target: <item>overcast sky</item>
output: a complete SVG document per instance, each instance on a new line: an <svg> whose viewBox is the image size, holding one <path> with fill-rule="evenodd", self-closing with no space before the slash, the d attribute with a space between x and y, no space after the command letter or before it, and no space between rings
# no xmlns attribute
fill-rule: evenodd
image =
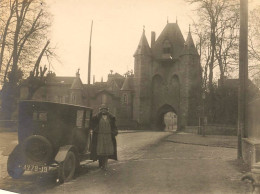
<svg viewBox="0 0 260 194"><path fill-rule="evenodd" d="M52 44L57 45L56 53L59 55L61 63L54 62L52 70L59 76L74 76L78 68L80 68L80 72L83 83L87 83L87 73L89 42L91 22L93 19L92 52L92 60L91 83L93 79L94 74L97 82L103 75L105 81L110 70L122 74L129 70L133 69L134 63L133 55L138 45L144 25L149 45L151 31L155 31L157 37L166 25L168 16L169 22L176 22L176 16L181 30L186 40L189 24L192 24L192 19L196 19L193 9L195 9L183 0L49 0L50 10L53 15L53 25L51 31L51 38Z"/></svg>

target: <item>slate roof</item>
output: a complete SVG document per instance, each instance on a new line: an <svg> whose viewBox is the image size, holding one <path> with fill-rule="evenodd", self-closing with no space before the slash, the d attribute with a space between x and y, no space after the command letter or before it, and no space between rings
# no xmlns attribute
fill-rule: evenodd
<svg viewBox="0 0 260 194"><path fill-rule="evenodd" d="M125 78L125 77L117 73L113 74L109 74L108 76L108 79L107 83L108 87L113 88L114 83L118 89L122 89L121 88L124 82Z"/></svg>
<svg viewBox="0 0 260 194"><path fill-rule="evenodd" d="M70 89L75 89L73 90L77 89L82 90L83 89L83 85L81 80L80 77L77 76L73 81L73 82Z"/></svg>
<svg viewBox="0 0 260 194"><path fill-rule="evenodd" d="M94 97L96 94L97 93L101 91L106 89L107 87L107 83L105 82L96 82L93 84L85 84L83 85L84 89L84 92L87 96Z"/></svg>
<svg viewBox="0 0 260 194"><path fill-rule="evenodd" d="M121 88L124 82L125 78L121 78L113 80L115 81L119 89L120 88Z"/></svg>
<svg viewBox="0 0 260 194"><path fill-rule="evenodd" d="M164 41L168 40L170 43L172 47L172 51L171 55L174 59L175 58L179 57L182 53L184 46L185 41L182 34L180 29L177 23L167 23L167 24L155 42L154 46L152 49L152 53L153 53L155 58L158 59L160 59L163 53L163 47Z"/></svg>
<svg viewBox="0 0 260 194"><path fill-rule="evenodd" d="M72 84L76 77L64 77L54 76L56 77L52 77L46 80L48 84L49 83L56 83L56 84L58 83L72 85Z"/></svg>
<svg viewBox="0 0 260 194"><path fill-rule="evenodd" d="M134 83L133 76L127 76L129 77L125 77L127 78L125 79L122 87L121 90L126 90L124 91L129 90L134 90Z"/></svg>
<svg viewBox="0 0 260 194"><path fill-rule="evenodd" d="M136 51L135 50L134 56L139 55L152 55L150 46L149 45L147 39L145 35L145 31L144 29L140 40Z"/></svg>
<svg viewBox="0 0 260 194"><path fill-rule="evenodd" d="M190 30L187 37L187 38L184 44L184 47L182 55L183 54L187 54L198 55L198 53L193 40Z"/></svg>

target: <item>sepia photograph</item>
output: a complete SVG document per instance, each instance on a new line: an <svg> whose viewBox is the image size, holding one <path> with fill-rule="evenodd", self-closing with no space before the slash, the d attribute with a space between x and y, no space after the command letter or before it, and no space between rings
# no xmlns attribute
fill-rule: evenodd
<svg viewBox="0 0 260 194"><path fill-rule="evenodd" d="M0 194L65 194L69 193L86 194L256 194L260 193L260 0L82 0L0 0Z"/></svg>

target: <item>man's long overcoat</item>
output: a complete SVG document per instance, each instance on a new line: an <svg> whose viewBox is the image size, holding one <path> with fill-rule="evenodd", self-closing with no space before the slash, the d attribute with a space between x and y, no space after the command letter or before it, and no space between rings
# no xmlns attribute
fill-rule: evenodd
<svg viewBox="0 0 260 194"><path fill-rule="evenodd" d="M98 114L93 117L92 116L91 124L91 128L93 131L92 144L91 148L91 152L90 159L94 161L98 160L99 158L98 159L96 148L97 150L97 140L99 129L99 122L103 114L99 113ZM117 159L117 144L115 136L119 133L118 132L115 121L116 121L115 117L110 113L107 114L110 123L111 129L111 136L114 148L114 154L107 157L110 159L118 160Z"/></svg>

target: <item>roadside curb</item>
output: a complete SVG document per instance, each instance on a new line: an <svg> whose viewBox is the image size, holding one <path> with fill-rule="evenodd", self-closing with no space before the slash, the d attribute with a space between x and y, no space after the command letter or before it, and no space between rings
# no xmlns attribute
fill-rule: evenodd
<svg viewBox="0 0 260 194"><path fill-rule="evenodd" d="M152 132L156 133L160 132L171 133L173 134L177 132L171 131L161 131L147 130L121 130L123 131L119 130L118 129L118 133L131 133L146 132Z"/></svg>
<svg viewBox="0 0 260 194"><path fill-rule="evenodd" d="M176 133L176 136L172 136L165 141L169 142L183 144L187 144L194 145L212 147L219 147L228 148L237 149L237 141L236 137L226 136L214 136L216 135L202 137L198 135L190 134L186 133L184 134L180 133Z"/></svg>
<svg viewBox="0 0 260 194"><path fill-rule="evenodd" d="M180 141L170 140L166 140L164 141L169 142L181 144L196 145L200 146L213 147L220 147L224 148L237 149L236 147L232 146L218 145L212 145L200 143L185 142Z"/></svg>
<svg viewBox="0 0 260 194"><path fill-rule="evenodd" d="M4 128L0 128L0 133L11 132L17 132L17 129Z"/></svg>

